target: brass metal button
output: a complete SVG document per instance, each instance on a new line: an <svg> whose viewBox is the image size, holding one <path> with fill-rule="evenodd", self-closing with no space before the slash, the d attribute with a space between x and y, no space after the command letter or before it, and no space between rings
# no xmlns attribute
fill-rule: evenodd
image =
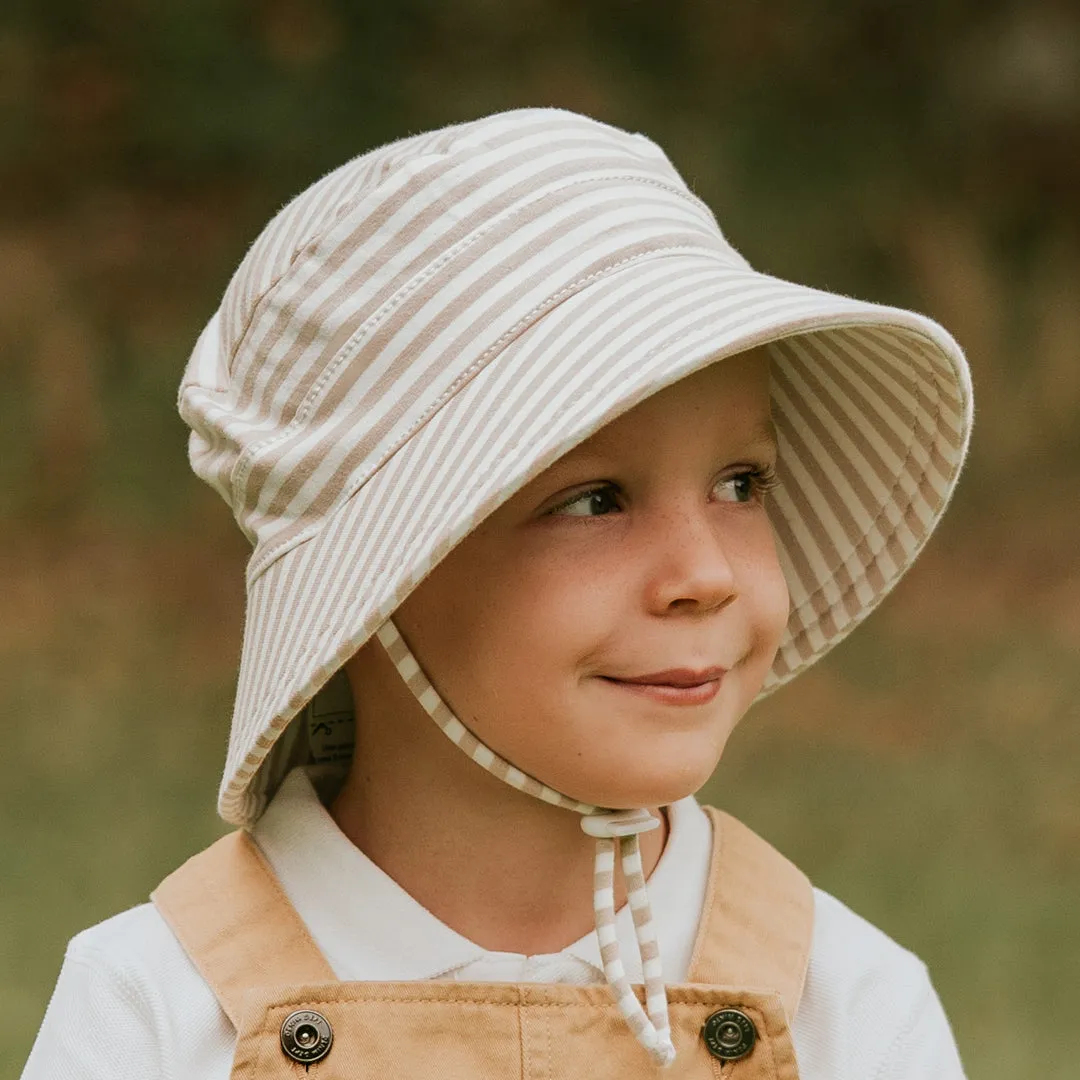
<svg viewBox="0 0 1080 1080"><path fill-rule="evenodd" d="M293 1012L286 1017L280 1029L280 1037L282 1049L290 1058L305 1065L321 1060L329 1053L333 1040L333 1033L330 1024L321 1013L309 1010L299 1010Z"/></svg>
<svg viewBox="0 0 1080 1080"><path fill-rule="evenodd" d="M709 1016L702 1029L702 1036L708 1050L715 1057L724 1061L733 1061L743 1058L751 1052L756 1042L757 1034L754 1024L745 1013L737 1009L723 1009Z"/></svg>

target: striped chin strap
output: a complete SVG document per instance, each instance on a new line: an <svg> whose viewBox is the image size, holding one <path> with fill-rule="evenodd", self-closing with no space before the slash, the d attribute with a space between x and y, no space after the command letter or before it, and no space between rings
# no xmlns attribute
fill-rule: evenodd
<svg viewBox="0 0 1080 1080"><path fill-rule="evenodd" d="M458 720L431 684L392 621L387 620L375 634L416 699L445 735L479 765L511 786L544 801L582 814L582 831L596 839L596 849L593 899L597 934L606 979L628 1026L656 1064L665 1068L675 1060L659 951L640 853L639 835L660 824L646 809L609 811L570 799L519 770L486 746ZM646 1007L643 1011L623 966L616 932L614 902L614 873L617 844L643 968Z"/></svg>

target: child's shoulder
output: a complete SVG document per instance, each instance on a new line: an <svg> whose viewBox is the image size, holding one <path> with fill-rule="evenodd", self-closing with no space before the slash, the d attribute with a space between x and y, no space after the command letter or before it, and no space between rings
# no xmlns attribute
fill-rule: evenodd
<svg viewBox="0 0 1080 1080"><path fill-rule="evenodd" d="M61 972L22 1080L52 1080L57 1077L86 1079L218 1074L218 1057L227 1063L232 1031L214 996L157 910L149 902L123 912L75 935L68 944Z"/></svg>
<svg viewBox="0 0 1080 1080"><path fill-rule="evenodd" d="M804 990L793 1026L804 1075L872 1075L905 1077L928 1076L962 1080L963 1073L949 1024L924 962L827 892L814 888L814 936Z"/></svg>
<svg viewBox="0 0 1080 1080"><path fill-rule="evenodd" d="M113 916L76 934L67 945L65 964L73 963L136 986L148 982L149 972L155 972L154 983L159 982L163 973L183 976L186 968L194 970L184 951L153 903L143 903Z"/></svg>
<svg viewBox="0 0 1080 1080"><path fill-rule="evenodd" d="M829 893L814 887L814 930L810 977L825 978L838 984L860 981L861 977L878 972L900 982L920 983L927 978L927 968L918 957Z"/></svg>
<svg viewBox="0 0 1080 1080"><path fill-rule="evenodd" d="M213 993L199 973L169 926L152 903L144 903L109 918L75 935L68 944L61 981L66 977L85 992L92 990L98 1002L122 1001L129 1016L141 1016L147 1025L172 1027L174 1016L198 1017L200 1025L216 1026L224 1019Z"/></svg>

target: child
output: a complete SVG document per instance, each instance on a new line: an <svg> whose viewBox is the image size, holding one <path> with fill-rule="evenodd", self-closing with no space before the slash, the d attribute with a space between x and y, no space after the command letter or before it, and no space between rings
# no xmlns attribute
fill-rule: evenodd
<svg viewBox="0 0 1080 1080"><path fill-rule="evenodd" d="M223 494L253 546L238 693L218 809L237 830L172 874L146 904L75 937L24 1076L29 1080L266 1077L605 1077L880 1078L962 1077L950 1029L921 963L820 890L745 827L693 800L752 700L795 676L854 628L910 566L948 502L966 450L972 408L967 370L954 340L928 319L776 280L750 269L654 143L580 116L543 108L505 113L397 142L345 164L287 205L250 249L195 349L179 391L194 470Z"/></svg>

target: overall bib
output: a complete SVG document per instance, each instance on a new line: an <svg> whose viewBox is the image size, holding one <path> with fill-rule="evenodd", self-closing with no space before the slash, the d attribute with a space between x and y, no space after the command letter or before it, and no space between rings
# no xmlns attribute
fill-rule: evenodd
<svg viewBox="0 0 1080 1080"><path fill-rule="evenodd" d="M225 837L172 873L153 894L153 900L238 1032L231 1080L645 1080L798 1080L790 1027L805 979L813 927L813 894L805 875L732 817L708 808L713 830L713 848L706 900L686 983L667 986L675 1063L663 1071L653 1064L620 1015L607 985L506 984L445 981L349 982L337 980L248 833L238 831Z"/></svg>

